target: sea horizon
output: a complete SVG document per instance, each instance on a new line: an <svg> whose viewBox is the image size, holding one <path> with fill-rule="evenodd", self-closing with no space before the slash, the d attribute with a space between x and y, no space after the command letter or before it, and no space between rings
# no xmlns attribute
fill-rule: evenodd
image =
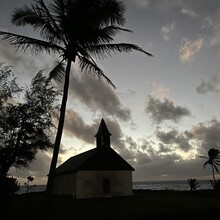
<svg viewBox="0 0 220 220"><path fill-rule="evenodd" d="M165 190L184 191L190 190L187 180L159 180L155 181L151 180L149 181L133 181L133 190ZM198 181L200 185L197 189L198 190L204 190L213 189L212 184L211 186L210 180L198 180ZM38 192L45 191L46 189L46 185L44 184L40 185L37 185L32 187L27 191L30 192ZM22 185L17 193L17 194L21 194L26 193L26 186L24 185Z"/></svg>

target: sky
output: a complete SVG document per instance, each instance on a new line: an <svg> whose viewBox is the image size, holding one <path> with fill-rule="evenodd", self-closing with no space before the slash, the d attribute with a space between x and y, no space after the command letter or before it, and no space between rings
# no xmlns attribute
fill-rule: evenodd
<svg viewBox="0 0 220 220"><path fill-rule="evenodd" d="M126 23L124 27L133 31L132 33L120 33L116 38L116 42L125 42L137 44L155 56L149 58L145 54L138 52L114 55L106 59L97 59L96 61L115 85L117 89L114 89L104 81L93 76L80 72L77 63L72 69L66 118L58 164L62 163L70 157L95 147L95 134L103 117L111 134L111 147L135 168L132 181L185 180L189 178L206 179L211 179L211 167L202 168L205 160L200 158L201 154L205 156L210 148L220 149L220 18L220 0L125 0L125 10ZM56 55L22 53L16 52L14 48L4 41L0 41L0 61L12 66L19 82L23 85L28 85L32 77L40 70L49 71L57 60ZM22 184L29 175L35 176L35 184L46 184L52 151L38 153L36 159L28 169L16 170L11 168L10 173L17 177ZM30 5L31 0L3 0L0 9L0 29L11 32L32 36L37 36L30 27L14 27L10 21L12 12L16 7L20 7L25 4Z"/></svg>

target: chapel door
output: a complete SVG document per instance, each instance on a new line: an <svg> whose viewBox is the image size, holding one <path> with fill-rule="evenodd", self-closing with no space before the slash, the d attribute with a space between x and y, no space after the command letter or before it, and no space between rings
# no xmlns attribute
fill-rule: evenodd
<svg viewBox="0 0 220 220"><path fill-rule="evenodd" d="M103 180L103 194L107 194L110 193L110 180L106 178L104 179Z"/></svg>

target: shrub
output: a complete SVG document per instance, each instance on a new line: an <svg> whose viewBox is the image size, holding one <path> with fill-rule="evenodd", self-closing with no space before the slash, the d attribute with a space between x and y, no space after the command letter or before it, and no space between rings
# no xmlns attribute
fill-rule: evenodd
<svg viewBox="0 0 220 220"><path fill-rule="evenodd" d="M8 195L13 194L19 190L20 188L20 186L16 178L12 177L0 177L0 195Z"/></svg>

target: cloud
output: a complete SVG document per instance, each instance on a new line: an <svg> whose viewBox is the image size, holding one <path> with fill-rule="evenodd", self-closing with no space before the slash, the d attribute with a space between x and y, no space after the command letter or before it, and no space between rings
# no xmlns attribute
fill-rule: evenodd
<svg viewBox="0 0 220 220"><path fill-rule="evenodd" d="M216 75L214 76L212 76L208 81L202 80L200 84L196 89L196 91L200 94L207 94L209 92L214 92L220 94L220 77Z"/></svg>
<svg viewBox="0 0 220 220"><path fill-rule="evenodd" d="M201 122L195 125L190 129L183 132L178 131L177 129L173 129L170 131L166 132L162 131L157 128L155 132L155 134L157 138L161 143L159 143L159 152L163 153L172 152L173 152L178 149L185 151L195 150L197 151L194 151L196 155L207 155L208 150L211 148L215 148L220 149L220 135L219 137L220 129L220 122L218 119L214 118L205 122Z"/></svg>
<svg viewBox="0 0 220 220"><path fill-rule="evenodd" d="M174 23L164 25L161 29L160 34L162 38L166 41L168 41L170 38L175 27L175 23L173 22Z"/></svg>
<svg viewBox="0 0 220 220"><path fill-rule="evenodd" d="M16 51L9 43L5 41L1 41L0 48L0 55L1 59L0 62L5 62L5 66L6 65L12 66L12 70L18 77L19 75L18 80L22 83L22 87L25 83L27 86L32 79L40 70L44 70L46 74L54 68L57 64L57 60L58 60L55 56L46 54L47 53L43 53L37 56L29 52L21 53L20 51Z"/></svg>
<svg viewBox="0 0 220 220"><path fill-rule="evenodd" d="M90 124L86 124L82 116L78 113L72 110L68 109L66 112L65 123L64 131L65 135L69 136L70 137L75 137L86 143L95 145L95 137L94 137L98 130L101 120L101 118L97 119L94 119L92 123ZM124 143L122 139L123 135L121 128L117 120L116 119L104 118L106 124L110 133L112 134L111 139L111 143L114 148L119 150L125 148L125 147Z"/></svg>
<svg viewBox="0 0 220 220"><path fill-rule="evenodd" d="M219 28L220 30L220 25L219 25L215 27L213 33L213 34L210 41L211 46L219 46L220 44L220 32Z"/></svg>
<svg viewBox="0 0 220 220"><path fill-rule="evenodd" d="M197 148L199 154L207 154L208 150L211 148L215 148L220 149L220 122L218 119L214 118L206 122L202 122L192 127L191 132L196 140L197 140L198 148L198 150Z"/></svg>
<svg viewBox="0 0 220 220"><path fill-rule="evenodd" d="M219 10L215 11L213 11L211 15L210 13L207 17L204 18L202 28L206 28L210 34L209 38L209 42L211 46L219 46L220 44L220 19Z"/></svg>
<svg viewBox="0 0 220 220"><path fill-rule="evenodd" d="M123 106L115 90L111 88L111 86L106 83L102 80L100 78L100 80L87 74L81 74L81 77L75 74L71 79L69 91L70 95L74 100L76 99L78 100L93 111L98 112L102 112L106 113L111 116L114 116L123 121L127 121L131 120L131 113L129 108Z"/></svg>
<svg viewBox="0 0 220 220"><path fill-rule="evenodd" d="M98 127L98 121L97 121L91 125L87 125L83 120L79 113L69 109L66 110L65 119L65 124L64 131L65 135L69 136L70 137L75 137L85 142L90 144L94 144L95 140L95 138L94 137L97 131Z"/></svg>
<svg viewBox="0 0 220 220"><path fill-rule="evenodd" d="M204 24L203 22L202 27L202 28L206 28L213 27L214 26L214 22L213 18L209 15L203 19Z"/></svg>
<svg viewBox="0 0 220 220"><path fill-rule="evenodd" d="M182 14L185 15L190 16L188 17L194 18L198 16L195 12L191 9L182 8L181 11Z"/></svg>
<svg viewBox="0 0 220 220"><path fill-rule="evenodd" d="M147 104L145 108L145 111L153 121L153 122L157 124L167 120L171 121L176 123L180 121L180 119L187 116L191 116L191 113L189 109L185 107L177 106L174 102L169 100L166 97L163 102L158 99L153 97L154 96L149 95Z"/></svg>
<svg viewBox="0 0 220 220"><path fill-rule="evenodd" d="M111 139L111 146L127 161L135 168L134 176L134 180L146 179L147 180L178 179L182 178L207 176L210 174L208 169L204 170L202 169L204 161L200 159L183 159L181 155L175 152L179 149L189 151L196 146L197 151L197 155L207 155L208 150L212 147L219 149L220 139L219 135L220 131L220 120L214 119L201 123L194 126L188 131L181 132L176 129L167 132L156 130L156 136L161 143L156 144L148 138L142 138L137 141L130 136L125 136L122 132L121 128L117 121L113 119L107 118L105 120L109 130L112 134ZM16 177L20 176L18 180L22 183L26 181L27 176L31 175L35 176L35 184L46 184L49 167L51 159L51 152L39 152L35 161L31 165L29 169L19 170L12 169L10 173ZM94 119L91 124L86 124L78 113L70 113L75 117L70 118L73 125L77 120L74 130L73 127L69 127L71 123L65 128L70 129L68 132L72 131L72 135L79 135L79 130L84 135L80 135L81 139L90 143L95 139L94 135L97 131L100 121L99 119ZM93 132L89 134L86 132Z"/></svg>
<svg viewBox="0 0 220 220"><path fill-rule="evenodd" d="M168 132L165 132L157 130L156 132L156 136L163 144L171 146L172 148L176 148L176 147L181 150L185 151L189 151L192 147L190 143L190 139L191 140L193 136L187 131L182 133L175 129L172 130ZM160 146L160 150L166 152L167 152L167 149L164 145Z"/></svg>
<svg viewBox="0 0 220 220"><path fill-rule="evenodd" d="M165 98L169 97L170 89L166 86L163 84L161 84L153 83L153 91L152 89L151 95L156 97L161 100Z"/></svg>
<svg viewBox="0 0 220 220"><path fill-rule="evenodd" d="M135 166L135 171L133 174L133 179L137 181L143 180L147 181L166 180L186 180L190 177L197 178L197 179L201 178L205 178L205 179L209 178L210 173L211 174L209 169L203 169L203 165L204 161L199 158L190 160L178 160L178 155L177 157L174 153L173 155L157 159L158 158L153 158L155 162L142 165L139 165Z"/></svg>
<svg viewBox="0 0 220 220"><path fill-rule="evenodd" d="M49 168L51 160L51 152L49 151L39 151L36 156L36 159L31 163L29 168L23 169L19 169L11 168L9 172L12 175L16 177L20 177L18 179L18 181L22 184L27 181L27 177L30 176L35 176L35 180L34 180L33 184L46 184L47 180L47 176L49 172Z"/></svg>
<svg viewBox="0 0 220 220"><path fill-rule="evenodd" d="M203 38L200 38L194 41L188 40L185 38L183 38L182 41L182 46L180 47L179 54L179 58L182 63L190 62L190 61L194 60L196 56L204 45L205 41Z"/></svg>
<svg viewBox="0 0 220 220"><path fill-rule="evenodd" d="M150 4L151 1L149 0L133 0L132 3L134 3L137 8L142 8L140 9L147 8L148 8Z"/></svg>

